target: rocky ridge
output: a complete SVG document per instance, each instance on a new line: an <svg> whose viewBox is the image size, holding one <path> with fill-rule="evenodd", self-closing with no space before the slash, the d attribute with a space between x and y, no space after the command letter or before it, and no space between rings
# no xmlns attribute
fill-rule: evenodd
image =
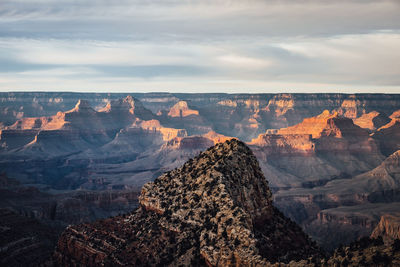
<svg viewBox="0 0 400 267"><path fill-rule="evenodd" d="M362 128L368 129L372 131L374 131L377 129L390 122L390 118L388 117L384 114L376 111L371 112L363 115L357 118L353 119L354 123Z"/></svg>
<svg viewBox="0 0 400 267"><path fill-rule="evenodd" d="M268 184L259 167L256 159L248 148L241 141L231 140L212 147L186 163L180 168L168 172L143 187L140 199L140 208L129 215L108 219L94 223L68 227L59 240L55 257L59 265L81 264L92 266L101 264L120 266L146 263L150 265L176 266L180 264L196 266L242 266L267 265L278 261L288 263L319 255L319 251L297 225L282 215L273 205Z"/></svg>
<svg viewBox="0 0 400 267"><path fill-rule="evenodd" d="M399 214L396 214L397 216L386 214L382 216L380 221L378 225L376 226L371 235L372 238L376 238L381 237L387 242L390 241L394 242L393 241L397 239L400 239L400 219Z"/></svg>

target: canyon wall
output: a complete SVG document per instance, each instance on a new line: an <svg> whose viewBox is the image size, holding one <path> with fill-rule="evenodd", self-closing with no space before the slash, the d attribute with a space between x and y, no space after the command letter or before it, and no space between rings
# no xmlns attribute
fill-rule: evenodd
<svg viewBox="0 0 400 267"><path fill-rule="evenodd" d="M43 201L47 203L46 208L37 209L22 201L13 207L19 214L58 218L66 221L69 217L75 223L128 211L134 206L124 191L138 192L145 183L152 181L164 172L174 169L213 145L235 138L245 141L254 153L275 197L274 205L299 224L322 245L328 246L370 234L385 214L392 215L400 198L396 156L400 146L399 112L400 108L400 95L370 94L183 94L158 93L138 94L34 93L0 93L0 171L17 180L25 186L23 198L28 199L44 193ZM365 208L374 204L374 216L368 215ZM10 207L10 201L3 200L2 207ZM333 235L336 230L353 234ZM92 201L89 196L98 194L97 199ZM63 195L64 189L70 193ZM56 193L60 198L53 198Z"/></svg>

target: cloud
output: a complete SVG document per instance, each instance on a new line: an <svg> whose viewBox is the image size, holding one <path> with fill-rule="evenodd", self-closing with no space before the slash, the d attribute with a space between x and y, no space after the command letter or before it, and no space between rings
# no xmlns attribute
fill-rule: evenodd
<svg viewBox="0 0 400 267"><path fill-rule="evenodd" d="M274 86L281 89L291 86L297 90L330 90L344 86L353 90L379 88L389 91L400 86L400 17L400 5L398 1L324 0L206 0L200 1L178 0L118 0L114 1L30 0L3 0L0 6L0 66L1 90L12 90L22 88L28 90L45 88L78 90L92 88L113 88L126 90L130 88L145 88L149 90L201 90L206 91L253 90L270 89Z"/></svg>
<svg viewBox="0 0 400 267"><path fill-rule="evenodd" d="M394 33L378 33L358 35L350 35L338 36L334 38L322 39L310 39L295 43L282 43L277 45L292 54L305 57L311 62L320 66L320 69L315 69L314 80L329 82L336 82L360 84L393 85L400 85L400 78L399 74L400 66L400 53L397 47L400 47L400 34L396 32Z"/></svg>
<svg viewBox="0 0 400 267"><path fill-rule="evenodd" d="M232 54L227 54L229 55L225 55L217 57L217 59L221 61L221 63L225 65L229 65L232 67L244 68L255 69L265 68L271 66L272 62L268 61L268 60L243 56Z"/></svg>
<svg viewBox="0 0 400 267"><path fill-rule="evenodd" d="M300 1L227 0L201 1L22 1L15 1L3 0L0 10L2 25L0 31L10 35L22 34L39 37L53 36L57 37L74 36L85 39L113 39L117 38L150 39L193 39L237 37L244 36L327 36L331 35L364 33L386 29L398 29L400 25L399 15L400 5L398 1L361 1L357 0L343 1Z"/></svg>

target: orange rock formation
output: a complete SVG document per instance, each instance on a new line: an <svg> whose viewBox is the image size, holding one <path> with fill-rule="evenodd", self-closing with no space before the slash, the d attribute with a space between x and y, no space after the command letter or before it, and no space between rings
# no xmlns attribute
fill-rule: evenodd
<svg viewBox="0 0 400 267"><path fill-rule="evenodd" d="M170 110L168 114L168 116L173 117L186 117L192 115L199 115L199 112L196 110L191 109L188 107L188 103L185 101L180 101L174 105Z"/></svg>

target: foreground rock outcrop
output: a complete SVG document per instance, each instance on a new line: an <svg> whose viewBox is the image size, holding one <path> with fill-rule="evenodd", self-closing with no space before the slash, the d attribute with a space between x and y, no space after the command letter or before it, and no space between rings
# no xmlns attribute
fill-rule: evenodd
<svg viewBox="0 0 400 267"><path fill-rule="evenodd" d="M108 219L89 224L68 227L59 240L55 255L56 263L62 266L80 265L91 266L107 265L120 266L128 266L146 264L153 266L177 266L181 265L202 266L263 266L277 262L293 262L319 255L319 250L297 225L282 215L272 204L272 194L253 154L241 141L231 140L224 143L218 144L185 163L182 167L165 173L152 182L145 185L139 198L140 207L131 214Z"/></svg>

